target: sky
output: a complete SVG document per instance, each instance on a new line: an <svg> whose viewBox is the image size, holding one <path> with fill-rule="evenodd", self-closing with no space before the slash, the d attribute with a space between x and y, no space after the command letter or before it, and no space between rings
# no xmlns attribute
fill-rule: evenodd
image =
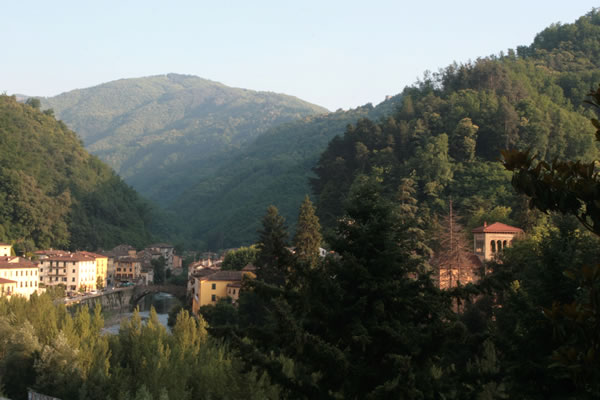
<svg viewBox="0 0 600 400"><path fill-rule="evenodd" d="M75 89L93 86L113 80L170 73L191 74L235 87L289 94L332 110L353 108L369 102L377 105L388 95L399 94L405 86L413 84L427 70L436 71L454 62L465 62L531 43L536 34L552 23L570 23L600 4L582 0L512 1L432 1L403 0L387 1L330 1L324 0L278 1L213 1L143 0L11 1L5 0L0 3L0 93L51 96Z"/></svg>

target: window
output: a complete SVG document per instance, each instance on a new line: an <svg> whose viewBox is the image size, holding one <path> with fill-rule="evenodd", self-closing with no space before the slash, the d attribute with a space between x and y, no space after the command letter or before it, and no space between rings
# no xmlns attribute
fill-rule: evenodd
<svg viewBox="0 0 600 400"><path fill-rule="evenodd" d="M72 282L75 282L75 277L73 277L72 280Z"/></svg>
<svg viewBox="0 0 600 400"><path fill-rule="evenodd" d="M75 273L77 271L74 269L72 269L72 272Z"/></svg>
<svg viewBox="0 0 600 400"><path fill-rule="evenodd" d="M212 283L212 290L216 290L216 283Z"/></svg>
<svg viewBox="0 0 600 400"><path fill-rule="evenodd" d="M211 301L214 302L216 301L216 295L212 294L214 295L211 295Z"/></svg>
<svg viewBox="0 0 600 400"><path fill-rule="evenodd" d="M65 277L63 277L63 282L66 282L67 280L67 278Z"/></svg>

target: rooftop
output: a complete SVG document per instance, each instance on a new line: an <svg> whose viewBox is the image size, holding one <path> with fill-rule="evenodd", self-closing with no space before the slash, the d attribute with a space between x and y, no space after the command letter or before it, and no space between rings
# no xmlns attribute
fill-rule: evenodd
<svg viewBox="0 0 600 400"><path fill-rule="evenodd" d="M244 275L242 271L218 271L214 273L203 278L202 280L215 281L241 281Z"/></svg>
<svg viewBox="0 0 600 400"><path fill-rule="evenodd" d="M48 257L41 261L67 261L71 262L78 261L76 262L85 261L90 261L95 260L95 257L88 255L83 252L79 252L77 253L71 253L52 256Z"/></svg>
<svg viewBox="0 0 600 400"><path fill-rule="evenodd" d="M525 232L522 229L508 225L498 222L488 225L485 222L483 226L471 230L474 233L521 233Z"/></svg>
<svg viewBox="0 0 600 400"><path fill-rule="evenodd" d="M35 264L30 261L29 260L17 257L15 257L12 259L7 261L5 260L0 260L0 269L6 269L27 268L38 268Z"/></svg>
<svg viewBox="0 0 600 400"><path fill-rule="evenodd" d="M18 283L15 281L4 278L0 278L0 284L5 284Z"/></svg>
<svg viewBox="0 0 600 400"><path fill-rule="evenodd" d="M104 255L96 253L86 251L82 251L78 253L95 258L109 258L105 255Z"/></svg>

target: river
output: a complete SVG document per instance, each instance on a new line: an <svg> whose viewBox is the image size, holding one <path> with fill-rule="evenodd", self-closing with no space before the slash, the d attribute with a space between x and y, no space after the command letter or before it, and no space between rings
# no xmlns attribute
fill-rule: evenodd
<svg viewBox="0 0 600 400"><path fill-rule="evenodd" d="M167 293L160 292L145 296L138 305L142 322L148 319L150 314L150 310L152 306L155 308L159 321L170 330L170 329L167 325L169 311L176 306L181 305L181 302L175 297ZM120 325L120 321L124 319L129 319L133 314L133 308L127 312L120 312L108 311L105 315L105 327L102 332L116 334L119 332Z"/></svg>

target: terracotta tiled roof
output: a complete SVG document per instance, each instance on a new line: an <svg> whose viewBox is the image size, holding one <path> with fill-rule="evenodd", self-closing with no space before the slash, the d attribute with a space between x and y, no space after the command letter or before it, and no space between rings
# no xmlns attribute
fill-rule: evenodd
<svg viewBox="0 0 600 400"><path fill-rule="evenodd" d="M1 260L0 263L0 269L5 269L26 268L37 268L37 266L30 261L25 259L18 259L17 257L17 260L11 260L7 261Z"/></svg>
<svg viewBox="0 0 600 400"><path fill-rule="evenodd" d="M521 233L525 232L522 229L501 223L496 221L495 223L488 225L481 226L472 230L473 233Z"/></svg>
<svg viewBox="0 0 600 400"><path fill-rule="evenodd" d="M255 267L251 262L244 267L243 266L242 271L256 271L257 269L256 265Z"/></svg>
<svg viewBox="0 0 600 400"><path fill-rule="evenodd" d="M126 256L122 256L115 260L115 262L124 262L128 263L133 262L133 263L137 262L141 262L141 260L136 257Z"/></svg>
<svg viewBox="0 0 600 400"><path fill-rule="evenodd" d="M68 262L77 261L90 261L95 260L95 257L79 252L80 253L62 254L64 255L51 256L41 261L70 261Z"/></svg>
<svg viewBox="0 0 600 400"><path fill-rule="evenodd" d="M84 251L82 251L78 253L95 258L109 258L105 255L104 255L96 253Z"/></svg>
<svg viewBox="0 0 600 400"><path fill-rule="evenodd" d="M0 246L11 246L11 244L5 243L1 243L0 241Z"/></svg>
<svg viewBox="0 0 600 400"><path fill-rule="evenodd" d="M227 285L227 287L236 288L241 288L241 283L239 282L233 282L235 283L231 283Z"/></svg>
<svg viewBox="0 0 600 400"><path fill-rule="evenodd" d="M18 283L15 281L4 278L0 278L0 284L5 284Z"/></svg>
<svg viewBox="0 0 600 400"><path fill-rule="evenodd" d="M202 277L206 277L211 275L215 273L216 272L214 269L206 268L201 268L203 269L198 269L193 271L191 275L198 278Z"/></svg>
<svg viewBox="0 0 600 400"><path fill-rule="evenodd" d="M241 281L243 276L243 271L218 271L214 273L201 279L203 280L214 281Z"/></svg>

